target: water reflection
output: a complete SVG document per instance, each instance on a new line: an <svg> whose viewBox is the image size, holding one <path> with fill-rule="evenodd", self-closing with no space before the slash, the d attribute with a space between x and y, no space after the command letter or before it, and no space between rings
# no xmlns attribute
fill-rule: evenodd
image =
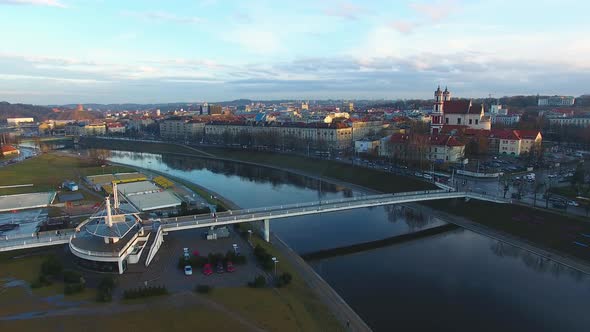
<svg viewBox="0 0 590 332"><path fill-rule="evenodd" d="M587 331L590 319L586 312L590 304L590 284L587 276L534 254L466 230L458 230L439 235L385 248L313 262L314 268L367 322L376 331L404 330L423 331L517 331ZM310 201L317 198L320 185L318 181L266 168L220 161L113 151L110 160L155 169L198 183L227 197L243 207L264 206ZM410 207L388 206L277 220L272 222L271 230L276 233L297 252L301 253L371 241L438 225L441 221ZM348 189L322 183L322 195L329 199L360 194Z"/></svg>

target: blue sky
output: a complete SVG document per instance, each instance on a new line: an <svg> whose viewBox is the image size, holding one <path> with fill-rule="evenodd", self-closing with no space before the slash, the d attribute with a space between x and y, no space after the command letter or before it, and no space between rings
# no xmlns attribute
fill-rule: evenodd
<svg viewBox="0 0 590 332"><path fill-rule="evenodd" d="M366 99L429 98L438 84L448 85L455 95L467 97L524 94L590 94L590 2L581 0L420 0L413 1L301 0L227 0L143 1L77 0L0 0L0 100L41 104L200 101L217 101L241 98L263 99L282 98L305 99Z"/></svg>

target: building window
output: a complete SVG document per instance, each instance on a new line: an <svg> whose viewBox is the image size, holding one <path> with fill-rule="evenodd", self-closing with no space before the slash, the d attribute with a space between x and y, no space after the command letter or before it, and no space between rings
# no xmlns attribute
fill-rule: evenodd
<svg viewBox="0 0 590 332"><path fill-rule="evenodd" d="M449 124L449 119L448 116L445 120L445 124Z"/></svg>
<svg viewBox="0 0 590 332"><path fill-rule="evenodd" d="M473 120L471 119L469 119L469 124L471 125Z"/></svg>
<svg viewBox="0 0 590 332"><path fill-rule="evenodd" d="M478 125L479 120L477 119L475 119L475 124Z"/></svg>
<svg viewBox="0 0 590 332"><path fill-rule="evenodd" d="M457 124L460 125L461 123L461 118L458 118L457 120Z"/></svg>

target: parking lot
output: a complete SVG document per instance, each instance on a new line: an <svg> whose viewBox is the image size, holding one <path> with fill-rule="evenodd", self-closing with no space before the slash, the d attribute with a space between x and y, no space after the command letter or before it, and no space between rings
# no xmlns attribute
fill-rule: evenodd
<svg viewBox="0 0 590 332"><path fill-rule="evenodd" d="M214 240L203 240L202 233L207 229L195 229L181 232L172 232L164 237L164 242L151 264L146 268L130 265L129 271L121 277L121 289L142 286L147 281L148 285L165 285L169 291L192 290L198 284L216 287L235 287L244 286L247 282L252 281L257 275L265 273L257 265L252 249L249 244L231 229L229 238ZM233 244L237 244L241 255L246 256L247 263L243 265L234 264L236 271L231 273L227 272L221 273L216 273L216 266L213 265L213 274L206 276L202 273L201 267L193 266L193 274L189 276L185 275L183 270L178 267L179 259L183 254L183 248L187 248L191 255L196 251L202 256L206 256L210 253L221 253L225 255L228 251L233 250ZM143 255L148 254L144 251Z"/></svg>

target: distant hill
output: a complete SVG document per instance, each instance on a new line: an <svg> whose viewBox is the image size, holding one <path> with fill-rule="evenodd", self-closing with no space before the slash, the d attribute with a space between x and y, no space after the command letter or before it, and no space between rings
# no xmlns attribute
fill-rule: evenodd
<svg viewBox="0 0 590 332"><path fill-rule="evenodd" d="M7 102L0 102L0 122L4 122L6 118L21 117L33 117L37 121L42 121L48 119L53 112L51 108L43 106L39 106L26 104L11 104Z"/></svg>
<svg viewBox="0 0 590 332"><path fill-rule="evenodd" d="M31 117L35 119L35 121L58 120L90 120L99 119L103 117L100 112L90 111L79 111L75 109L69 109L58 112L54 112L52 108L44 106L31 105L27 104L11 104L7 102L0 102L0 122L6 121L6 118L21 117Z"/></svg>

